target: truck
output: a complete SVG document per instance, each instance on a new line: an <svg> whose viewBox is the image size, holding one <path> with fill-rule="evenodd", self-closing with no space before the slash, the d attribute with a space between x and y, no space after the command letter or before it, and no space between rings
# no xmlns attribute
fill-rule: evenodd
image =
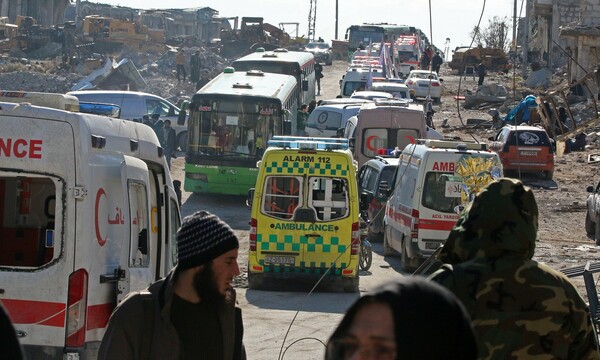
<svg viewBox="0 0 600 360"><path fill-rule="evenodd" d="M27 359L94 359L113 309L129 292L142 290L171 270L176 262L176 232L180 224L179 202L162 149L154 132L149 126L125 120L30 105L0 102L0 164L0 285L0 302L10 315Z"/></svg>
<svg viewBox="0 0 600 360"><path fill-rule="evenodd" d="M495 48L473 47L458 47L453 51L452 60L447 64L452 70L457 70L459 74L474 74L479 63L483 62L487 70L507 72L511 67L505 52L501 49Z"/></svg>

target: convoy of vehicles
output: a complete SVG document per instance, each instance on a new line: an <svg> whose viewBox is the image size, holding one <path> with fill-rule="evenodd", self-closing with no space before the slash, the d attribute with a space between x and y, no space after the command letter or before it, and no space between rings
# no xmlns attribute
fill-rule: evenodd
<svg viewBox="0 0 600 360"><path fill-rule="evenodd" d="M401 255L401 267L407 271L414 270L439 247L443 244L459 217L455 207L468 202L468 194L464 191L465 187L484 184L502 175L502 164L497 154L488 150L485 144L468 143L436 140L420 140L416 143L407 145L402 152L391 193L386 205L384 220L384 255L390 255L398 251Z"/></svg>
<svg viewBox="0 0 600 360"><path fill-rule="evenodd" d="M130 291L139 291L169 272L176 262L175 234L180 224L179 208L169 169L154 131L145 125L119 119L34 106L2 102L0 106L0 157L2 161L0 174L0 301L11 317L27 359L63 359L94 358L114 306Z"/></svg>
<svg viewBox="0 0 600 360"><path fill-rule="evenodd" d="M350 152L347 139L288 137L276 137L271 140L260 162L255 187L248 193L248 204L252 206L250 225L250 239L248 262L248 279L250 288L262 288L265 277L286 278L297 278L306 277L316 279L325 274L329 279L341 281L345 291L357 292L358 288L358 264L360 241L358 192L356 175L357 165Z"/></svg>
<svg viewBox="0 0 600 360"><path fill-rule="evenodd" d="M298 90L296 80L293 76L263 72L258 70L236 71L232 68L226 68L223 73L217 76L194 95L189 108L188 143L186 155L184 189L189 192L237 195L245 195L257 180L256 161L260 159L270 139L276 135L291 134L292 129L296 130L296 120L298 104Z"/></svg>
<svg viewBox="0 0 600 360"><path fill-rule="evenodd" d="M273 51L265 51L259 47L256 52L245 56L234 61L232 65L237 71L259 70L268 73L284 74L294 76L297 82L296 87L298 101L298 105L308 104L315 99L316 89L316 81L314 68L315 60L313 55L307 52L295 51L289 51L285 49L277 49Z"/></svg>

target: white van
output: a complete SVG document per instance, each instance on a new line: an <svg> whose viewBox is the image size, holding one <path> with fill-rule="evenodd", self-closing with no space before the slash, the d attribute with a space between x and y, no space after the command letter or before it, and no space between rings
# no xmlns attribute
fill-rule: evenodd
<svg viewBox="0 0 600 360"><path fill-rule="evenodd" d="M0 162L0 301L9 313L27 359L94 359L112 311L118 302L130 291L142 290L172 269L176 260L176 231L181 223L178 201L167 164L154 131L148 126L125 120L27 105L1 102L0 107Z"/></svg>
<svg viewBox="0 0 600 360"><path fill-rule="evenodd" d="M32 92L18 91L0 90L0 101L4 101L14 103L28 103L39 106L75 112L79 112L80 108L79 101L77 97L69 95L54 93Z"/></svg>
<svg viewBox="0 0 600 360"><path fill-rule="evenodd" d="M121 118L141 122L144 115L151 115L155 113L159 113L162 120L171 119L172 128L177 132L177 145L184 151L187 147L187 118L185 110L181 110L164 98L149 93L126 91L100 90L86 90L84 91L73 91L66 94L76 96L80 101L88 102L115 104L121 107Z"/></svg>
<svg viewBox="0 0 600 360"><path fill-rule="evenodd" d="M371 85L370 90L373 91L378 91L390 93L394 98L405 99L412 99L413 97L409 88L404 84L399 83L395 82L380 81L376 81Z"/></svg>
<svg viewBox="0 0 600 360"><path fill-rule="evenodd" d="M361 108L361 103L353 103L349 104L341 104L321 105L315 108L309 116L306 123L305 130L306 136L313 137L335 137L339 128L343 128L350 117L355 116Z"/></svg>
<svg viewBox="0 0 600 360"><path fill-rule="evenodd" d="M366 67L362 66L349 67L346 73L340 81L340 95L343 97L349 97L356 91L366 90L367 83L369 78L380 77L384 77L383 67L379 66Z"/></svg>
<svg viewBox="0 0 600 360"><path fill-rule="evenodd" d="M486 184L494 178L502 176L502 167L500 159L496 153L488 150L486 144L482 144L448 141L419 139L416 144L409 144L402 152L393 187L386 205L384 220L384 255L391 255L396 251L401 254L401 265L404 270L414 270L444 242L459 217L454 208L466 202L466 194L462 189Z"/></svg>
<svg viewBox="0 0 600 360"><path fill-rule="evenodd" d="M422 107L404 100L377 100L373 103L362 104L358 114L348 119L342 136L348 139L355 159L361 167L364 163L378 155L387 155L396 148L402 149L408 144L416 140L428 136Z"/></svg>

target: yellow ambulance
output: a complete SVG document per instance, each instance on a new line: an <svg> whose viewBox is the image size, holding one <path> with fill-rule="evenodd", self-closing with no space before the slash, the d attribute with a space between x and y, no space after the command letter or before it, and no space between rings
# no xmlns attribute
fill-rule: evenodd
<svg viewBox="0 0 600 360"><path fill-rule="evenodd" d="M357 165L348 147L348 139L273 136L259 164L259 172L255 188L249 190L248 205L252 205L249 253L248 276L250 288L261 288L265 277L284 278L312 277L316 280L325 274L327 278L341 280L344 290L349 292L358 291L358 258L360 242L358 193L356 175Z"/></svg>

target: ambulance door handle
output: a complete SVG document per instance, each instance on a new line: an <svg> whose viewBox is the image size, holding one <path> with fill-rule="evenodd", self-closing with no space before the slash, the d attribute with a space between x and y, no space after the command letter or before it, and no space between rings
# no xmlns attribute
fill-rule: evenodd
<svg viewBox="0 0 600 360"><path fill-rule="evenodd" d="M321 237L321 235L319 234L306 234L303 236L310 237Z"/></svg>
<svg viewBox="0 0 600 360"><path fill-rule="evenodd" d="M120 279L124 279L126 275L125 276L125 271L119 267L119 268L115 269L113 274L108 274L100 275L100 283L117 283Z"/></svg>

